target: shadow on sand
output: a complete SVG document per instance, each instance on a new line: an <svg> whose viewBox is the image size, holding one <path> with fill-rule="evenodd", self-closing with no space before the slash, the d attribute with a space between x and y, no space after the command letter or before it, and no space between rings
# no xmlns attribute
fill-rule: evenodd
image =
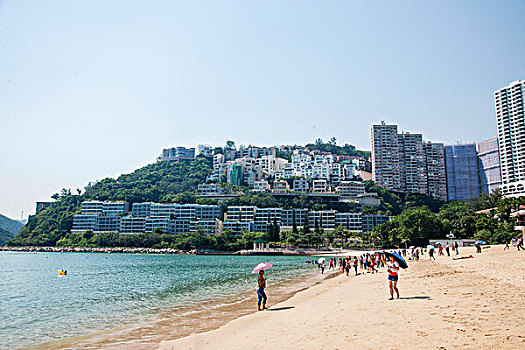
<svg viewBox="0 0 525 350"><path fill-rule="evenodd" d="M411 300L409 299L414 299L427 300L431 298L428 296L412 296L410 297L401 297L398 299Z"/></svg>
<svg viewBox="0 0 525 350"><path fill-rule="evenodd" d="M272 308L268 308L267 311L279 311L291 309L295 308L294 306L290 306L288 307Z"/></svg>

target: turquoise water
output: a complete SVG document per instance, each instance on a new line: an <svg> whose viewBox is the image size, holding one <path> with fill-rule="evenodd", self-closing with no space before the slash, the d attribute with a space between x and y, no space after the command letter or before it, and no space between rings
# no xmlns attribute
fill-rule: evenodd
<svg viewBox="0 0 525 350"><path fill-rule="evenodd" d="M250 297L254 292L256 285L256 275L250 274L253 267L262 261L269 261L275 266L268 271L269 285L311 272L313 268L304 263L308 257L230 256L154 255L60 253L38 253L0 252L0 349L7 349L30 346L60 339L84 335L139 323L147 323L165 311L227 299L229 295L246 292ZM68 276L57 276L57 269L68 270Z"/></svg>

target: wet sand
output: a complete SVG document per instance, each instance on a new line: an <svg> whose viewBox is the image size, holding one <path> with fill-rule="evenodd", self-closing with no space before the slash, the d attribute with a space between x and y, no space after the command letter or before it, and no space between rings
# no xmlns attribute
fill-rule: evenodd
<svg viewBox="0 0 525 350"><path fill-rule="evenodd" d="M211 299L206 302L181 308L167 309L155 319L147 319L140 323L118 328L112 328L102 331L82 336L72 337L45 343L27 348L37 350L50 349L156 349L161 341L168 339L175 339L190 335L195 332L203 332L215 329L241 316L251 314L256 308L256 295L255 288L249 293L244 292L229 296L225 299ZM330 277L331 273L320 275L316 273L317 268L313 266L303 275L293 279L273 284L270 276L269 285L272 289L272 299L274 303L285 301L298 292L306 289Z"/></svg>
<svg viewBox="0 0 525 350"><path fill-rule="evenodd" d="M384 269L375 275L365 274L347 277L340 275L302 291L282 303L270 305L270 310L252 313L238 318L215 330L191 335L180 339L163 341L160 345L161 349L367 349L525 349L525 252L514 249L503 251L503 246L493 246L476 255L473 248L460 248L460 256L474 255L474 259L454 260L455 255L437 257L437 261L428 261L428 255L424 255L419 262L409 262L410 268L401 272L399 284L402 299L389 301L386 273ZM270 286L267 291L271 299L272 291Z"/></svg>

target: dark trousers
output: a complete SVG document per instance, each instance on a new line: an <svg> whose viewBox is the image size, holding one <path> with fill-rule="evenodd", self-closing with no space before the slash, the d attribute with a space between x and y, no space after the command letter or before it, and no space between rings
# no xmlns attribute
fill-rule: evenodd
<svg viewBox="0 0 525 350"><path fill-rule="evenodd" d="M265 293L263 288L258 288L257 290L258 302L258 306L262 305L261 304L261 302L266 305L267 297Z"/></svg>

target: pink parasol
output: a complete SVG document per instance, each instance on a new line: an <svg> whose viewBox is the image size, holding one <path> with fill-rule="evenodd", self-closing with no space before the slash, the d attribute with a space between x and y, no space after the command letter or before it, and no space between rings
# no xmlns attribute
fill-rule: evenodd
<svg viewBox="0 0 525 350"><path fill-rule="evenodd" d="M266 263L264 262L259 264L252 270L252 272L250 273L254 274L260 272L258 271L263 271L268 269L272 267L274 265L270 263Z"/></svg>

